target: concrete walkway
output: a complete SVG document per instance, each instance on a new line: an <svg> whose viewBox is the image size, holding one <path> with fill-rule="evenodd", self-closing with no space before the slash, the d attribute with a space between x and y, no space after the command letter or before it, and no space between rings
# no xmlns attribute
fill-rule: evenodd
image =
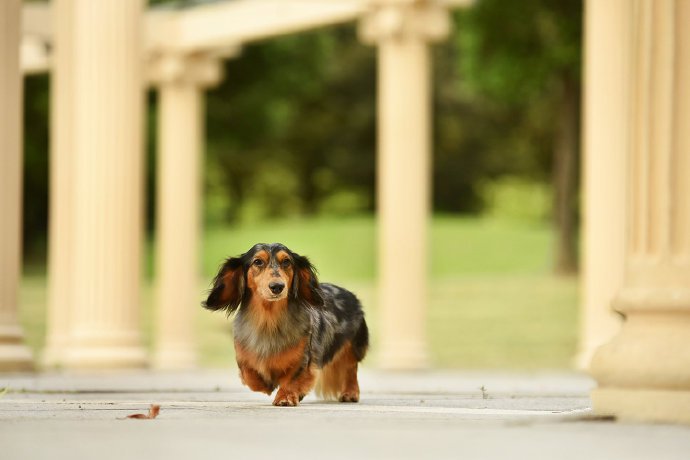
<svg viewBox="0 0 690 460"><path fill-rule="evenodd" d="M270 405L271 399L242 387L234 369L188 373L147 372L87 375L64 374L0 375L0 388L10 388L0 399L0 460L23 459L189 459L206 458L353 459L502 458L517 459L689 459L690 427L625 424L593 418L587 393L594 385L589 378L575 374L507 374L480 372L385 373L366 370L361 375L362 400L358 405L318 401L311 395L298 408L277 408ZM151 402L162 406L156 420L134 420L124 418L131 413L146 413Z"/></svg>

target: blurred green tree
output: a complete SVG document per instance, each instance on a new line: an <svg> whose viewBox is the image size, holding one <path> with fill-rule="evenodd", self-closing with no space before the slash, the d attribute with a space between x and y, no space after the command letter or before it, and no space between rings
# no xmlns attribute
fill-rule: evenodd
<svg viewBox="0 0 690 460"><path fill-rule="evenodd" d="M225 62L225 80L206 94L205 220L231 223L243 219L322 213L336 214L370 212L375 209L376 49L358 41L354 24L273 39L244 47L240 56ZM434 160L434 211L475 214L484 210L486 184L505 175L555 185L553 214L559 237L557 268L563 272L576 268L577 175L581 2L576 0L507 2L478 0L474 7L454 13L455 29L449 40L433 48ZM25 88L25 253L42 254L47 220L48 76L27 77ZM147 229L153 229L157 101L154 90L147 100ZM181 7L195 2L175 2L162 7Z"/></svg>
<svg viewBox="0 0 690 460"><path fill-rule="evenodd" d="M558 272L569 273L577 270L577 255L579 148L581 41L582 33L582 2L578 0L527 0L519 2L508 2L497 0L479 0L474 7L460 13L456 37L461 46L460 63L465 84L475 97L484 98L483 104L493 106L503 119L502 128L496 135L505 139L507 143L487 141L500 149L522 151L527 143L532 152L543 155L545 150L551 153L541 160L548 167L532 171L538 175L551 170L554 200L552 213L557 237L555 267Z"/></svg>
<svg viewBox="0 0 690 460"><path fill-rule="evenodd" d="M240 57L225 63L226 79L208 95L208 143L209 161L217 165L223 173L229 196L228 217L231 221L241 217L243 205L262 201L263 214L278 217L293 213L313 214L319 211L323 202L339 191L350 188L367 197L373 194L375 83L373 51L358 44L352 26L331 29L275 39L264 43L247 46ZM373 204L366 202L359 211L370 210ZM279 184L266 183L278 177Z"/></svg>
<svg viewBox="0 0 690 460"><path fill-rule="evenodd" d="M49 75L36 75L24 78L24 98L23 125L25 132L23 140L24 157L23 174L23 222L22 233L24 253L24 257L35 266L40 266L45 257L48 214L48 201L49 127L48 123L49 103Z"/></svg>

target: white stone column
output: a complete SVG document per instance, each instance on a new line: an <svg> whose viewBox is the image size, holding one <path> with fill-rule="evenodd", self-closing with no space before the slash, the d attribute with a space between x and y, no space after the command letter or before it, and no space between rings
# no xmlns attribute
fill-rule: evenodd
<svg viewBox="0 0 690 460"><path fill-rule="evenodd" d="M194 319L200 303L199 253L200 231L201 168L203 155L203 88L218 82L221 76L221 68L218 60L201 56L187 57L171 54L155 60L150 78L159 87L158 124L159 149L158 156L156 251L156 290L155 351L153 364L160 369L182 369L194 367L197 361L196 341L194 335Z"/></svg>
<svg viewBox="0 0 690 460"><path fill-rule="evenodd" d="M20 46L21 0L5 0L0 3L0 222L0 304L0 371L31 370L33 361L32 354L24 342L24 336L18 315L18 296L21 268L21 202L22 166L22 78L19 53Z"/></svg>
<svg viewBox="0 0 690 460"><path fill-rule="evenodd" d="M613 306L626 317L621 330L611 342L598 349L592 361L591 372L599 384L592 394L594 410L599 414L612 414L620 419L690 423L690 128L690 12L690 2L683 0L634 0L633 7L632 109L632 126L629 144L630 179L627 194L629 207L625 278Z"/></svg>
<svg viewBox="0 0 690 460"><path fill-rule="evenodd" d="M74 89L73 93L74 111L74 230L72 311L70 315L70 340L64 356L64 366L71 368L111 368L143 366L146 362L146 354L141 342L139 310L140 296L143 190L143 152L142 133L143 99L142 0L74 0Z"/></svg>
<svg viewBox="0 0 690 460"><path fill-rule="evenodd" d="M370 11L361 24L360 32L363 40L378 44L378 156L377 163L379 304L381 311L380 352L380 365L385 368L404 369L422 368L428 365L426 330L427 290L427 231L430 208L431 146L431 102L429 42L443 39L449 31L448 12L435 2L428 1L412 2L391 0L373 3Z"/></svg>
<svg viewBox="0 0 690 460"><path fill-rule="evenodd" d="M585 38L583 148L583 255L581 321L579 351L577 358L578 368L587 369L595 349L610 340L620 328L620 317L610 308L613 298L622 285L625 255L625 203L626 155L630 119L629 115L630 15L630 0L587 0L585 7Z"/></svg>
<svg viewBox="0 0 690 460"><path fill-rule="evenodd" d="M73 0L52 0L53 19L52 63L51 80L51 108L50 121L51 135L48 251L48 285L46 339L46 347L43 353L43 363L47 366L58 366L62 364L65 348L68 344L70 320L72 312L74 281L73 257L74 249L74 179L74 85L74 9L75 5Z"/></svg>

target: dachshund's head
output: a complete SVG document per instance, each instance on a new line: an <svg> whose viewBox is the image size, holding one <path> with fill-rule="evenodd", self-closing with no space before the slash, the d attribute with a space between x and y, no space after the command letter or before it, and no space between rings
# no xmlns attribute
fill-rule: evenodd
<svg viewBox="0 0 690 460"><path fill-rule="evenodd" d="M323 298L314 268L307 258L291 251L285 246L279 243L267 244L262 243L254 245L249 251L239 256L227 259L221 267L215 278L209 295L203 306L210 310L226 310L230 314L243 304L247 304L254 300L265 302L294 301L304 305L323 306Z"/></svg>

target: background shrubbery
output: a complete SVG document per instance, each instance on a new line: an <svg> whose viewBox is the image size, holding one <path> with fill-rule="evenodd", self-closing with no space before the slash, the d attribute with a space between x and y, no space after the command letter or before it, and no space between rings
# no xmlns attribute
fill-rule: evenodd
<svg viewBox="0 0 690 460"><path fill-rule="evenodd" d="M553 276L552 271L571 272L576 268L580 62L581 2L574 0L476 0L474 8L454 13L455 29L447 41L434 47L433 204L435 214L430 226L428 334L433 362L442 367L560 368L569 366L576 340L577 279ZM199 285L199 301L222 258L242 252L257 241L280 241L311 257L325 280L343 283L362 298L372 330L372 363L376 362L377 334L375 182L376 98L376 49L359 43L353 24L272 40L244 47L240 56L225 63L225 80L206 94L206 143L204 155L204 235L200 258L204 278ZM46 278L45 265L48 189L48 150L49 76L29 76L25 83L24 276L20 312L30 345L39 353L45 339ZM152 343L154 313L155 185L157 94L150 90L147 100L146 187L147 238L142 313L146 343ZM233 361L229 322L194 305L201 359L205 365L230 366Z"/></svg>
<svg viewBox="0 0 690 460"><path fill-rule="evenodd" d="M436 212L470 215L489 214L534 219L564 216L554 220L556 238L562 235L569 240L557 247L568 253L565 270L575 269L577 210L577 134L578 128L581 14L581 2L574 0L557 1L529 0L518 2L478 0L473 8L453 13L454 31L447 41L434 48L433 205ZM225 63L225 80L207 93L204 206L205 223L219 225L301 216L327 215L334 216L371 214L375 208L376 61L374 48L359 43L354 24L271 40L244 47L240 56ZM47 221L49 76L33 76L26 78L24 242L28 261L43 264ZM155 174L157 97L153 90L148 96L147 181L147 230L153 232L155 205Z"/></svg>

